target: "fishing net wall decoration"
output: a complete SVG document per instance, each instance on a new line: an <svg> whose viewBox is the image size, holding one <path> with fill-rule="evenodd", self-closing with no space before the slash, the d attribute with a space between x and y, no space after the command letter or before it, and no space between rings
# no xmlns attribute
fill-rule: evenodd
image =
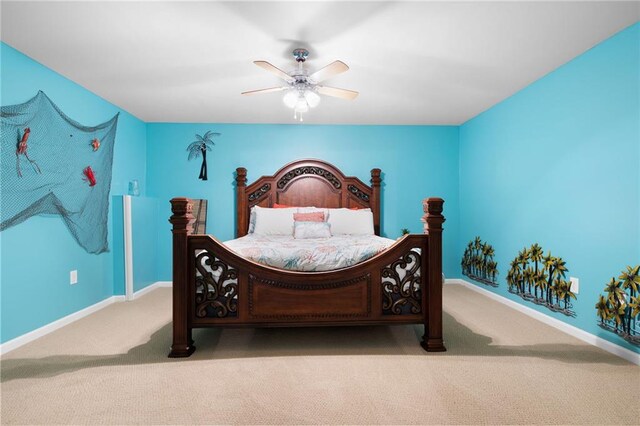
<svg viewBox="0 0 640 426"><path fill-rule="evenodd" d="M35 215L46 214L59 214L80 246L90 253L101 253L108 250L107 229L109 200L112 172L113 154L118 114L108 121L95 127L83 126L66 115L40 90L37 95L23 104L0 107L0 231L18 224Z"/></svg>

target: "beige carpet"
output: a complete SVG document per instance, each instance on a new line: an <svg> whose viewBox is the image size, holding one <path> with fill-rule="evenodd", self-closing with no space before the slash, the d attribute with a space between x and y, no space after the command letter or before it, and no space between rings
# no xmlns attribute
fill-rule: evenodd
<svg viewBox="0 0 640 426"><path fill-rule="evenodd" d="M198 351L189 359L166 359L170 339L170 289L158 289L131 303L118 303L4 356L1 365L1 424L303 424L638 424L640 420L640 368L588 345L459 285L446 285L445 290L445 336L448 353L426 354L417 343L422 329L416 326L346 328L198 330L194 334Z"/></svg>

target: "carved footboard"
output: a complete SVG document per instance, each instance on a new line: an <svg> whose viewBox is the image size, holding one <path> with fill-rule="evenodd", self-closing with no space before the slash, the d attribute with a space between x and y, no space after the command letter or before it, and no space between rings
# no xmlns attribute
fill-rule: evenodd
<svg viewBox="0 0 640 426"><path fill-rule="evenodd" d="M187 357L195 350L191 330L200 327L264 327L424 323L425 329L422 345L427 351L443 351L442 330L441 233L444 219L441 214L443 201L439 199L427 199L424 204L427 233L423 235L407 235L383 252L359 264L336 271L318 272L304 272L288 271L265 266L239 256L210 235L191 235L191 201L182 197L171 200L173 215L170 220L173 225L174 272L173 277L173 343L169 357Z"/></svg>

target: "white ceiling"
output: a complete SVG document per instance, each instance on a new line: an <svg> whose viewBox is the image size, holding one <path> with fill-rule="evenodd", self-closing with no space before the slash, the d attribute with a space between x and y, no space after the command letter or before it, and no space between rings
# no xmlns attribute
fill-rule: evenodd
<svg viewBox="0 0 640 426"><path fill-rule="evenodd" d="M311 53L307 64L312 71L340 58L352 68L325 84L361 92L355 102L325 97L320 105L305 116L305 122L328 124L461 124L610 36L640 19L639 2L500 2L96 2L12 2L2 0L1 38L8 44L144 120L162 122L294 123L292 111L284 106L279 93L245 97L239 92L280 85L278 78L252 64L253 60L266 60L287 71L295 67L290 52L295 47L307 47Z"/></svg>

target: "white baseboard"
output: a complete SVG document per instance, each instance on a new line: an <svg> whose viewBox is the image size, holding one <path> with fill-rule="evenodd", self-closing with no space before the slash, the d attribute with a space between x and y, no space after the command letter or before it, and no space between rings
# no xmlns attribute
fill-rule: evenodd
<svg viewBox="0 0 640 426"><path fill-rule="evenodd" d="M132 300L134 300L147 293L157 288L164 287L172 287L172 282L170 281L158 281L148 286L133 293L133 297Z"/></svg>
<svg viewBox="0 0 640 426"><path fill-rule="evenodd" d="M618 356L636 365L640 365L640 354L620 346L602 338L533 309L493 292L462 279L446 279L444 284L459 284L499 302L570 335L592 345L596 346L608 352Z"/></svg>
<svg viewBox="0 0 640 426"><path fill-rule="evenodd" d="M0 345L0 355L5 354L48 334L78 320L94 313L114 303L125 301L125 295L116 295L110 297L90 306L52 322L37 329L17 337ZM159 287L171 287L172 283L167 281L161 281L150 285L134 293L134 299L139 297Z"/></svg>
<svg viewBox="0 0 640 426"><path fill-rule="evenodd" d="M8 341L0 345L0 354L5 354L15 349L76 321L102 309L120 300L124 300L124 296L112 296L95 304L76 312L59 319L39 328Z"/></svg>
<svg viewBox="0 0 640 426"><path fill-rule="evenodd" d="M463 285L467 284L466 281L465 281L461 279L448 279L448 278L444 280L445 285L446 284L458 284Z"/></svg>

